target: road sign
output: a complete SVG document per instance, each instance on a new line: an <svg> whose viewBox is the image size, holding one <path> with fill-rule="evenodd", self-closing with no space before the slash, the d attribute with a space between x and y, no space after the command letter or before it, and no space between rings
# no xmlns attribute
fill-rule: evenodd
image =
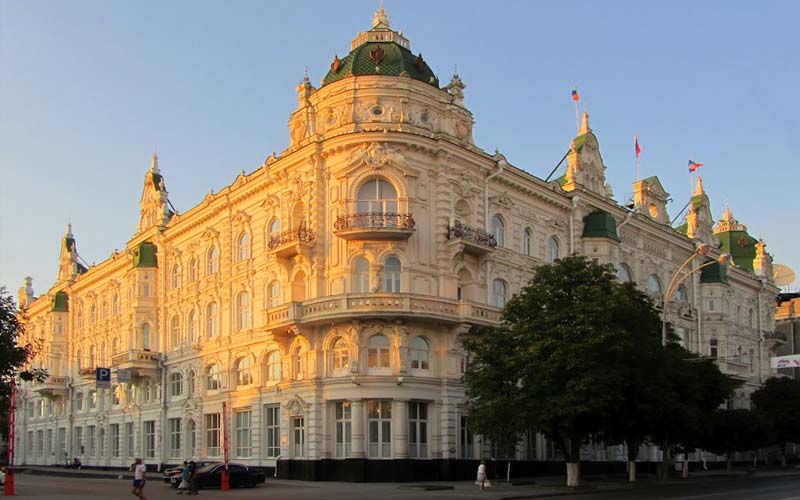
<svg viewBox="0 0 800 500"><path fill-rule="evenodd" d="M97 367L96 370L96 388L99 389L103 388L106 389L111 389L111 372L110 368L101 368Z"/></svg>
<svg viewBox="0 0 800 500"><path fill-rule="evenodd" d="M129 369L117 369L117 381L120 382L130 382L132 378L131 370Z"/></svg>
<svg viewBox="0 0 800 500"><path fill-rule="evenodd" d="M786 355L788 356L772 357L771 360L771 368L800 368L800 355Z"/></svg>

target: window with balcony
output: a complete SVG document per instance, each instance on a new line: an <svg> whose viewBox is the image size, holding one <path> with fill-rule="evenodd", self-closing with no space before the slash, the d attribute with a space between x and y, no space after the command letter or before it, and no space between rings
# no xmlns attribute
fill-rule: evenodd
<svg viewBox="0 0 800 500"><path fill-rule="evenodd" d="M382 214L397 213L398 204L397 197L397 192L393 185L387 181L381 178L373 178L364 183L358 190L357 198L356 211L360 213Z"/></svg>
<svg viewBox="0 0 800 500"><path fill-rule="evenodd" d="M384 280L384 288L386 292L393 293L399 293L400 291L402 266L400 260L395 257L390 257L385 261L383 270Z"/></svg>
<svg viewBox="0 0 800 500"><path fill-rule="evenodd" d="M268 302L267 305L268 308L272 308L280 306L283 302L282 295L282 288L280 282L276 280L271 282L268 286L267 291Z"/></svg>
<svg viewBox="0 0 800 500"><path fill-rule="evenodd" d="M412 370L429 370L429 345L426 339L422 337L415 337L411 343L410 349L411 367Z"/></svg>
<svg viewBox="0 0 800 500"><path fill-rule="evenodd" d="M250 258L250 239L249 235L246 231L241 233L237 239L236 244L236 261L239 262L246 260Z"/></svg>
<svg viewBox="0 0 800 500"><path fill-rule="evenodd" d="M220 368L219 364L215 364L209 365L206 369L206 391L218 391L221 387L221 383Z"/></svg>
<svg viewBox="0 0 800 500"><path fill-rule="evenodd" d="M522 251L524 255L528 256L532 256L532 232L530 228L526 228L523 232Z"/></svg>
<svg viewBox="0 0 800 500"><path fill-rule="evenodd" d="M368 344L368 368L370 371L379 372L388 370L391 366L390 345L388 338L381 334L370 337Z"/></svg>
<svg viewBox="0 0 800 500"><path fill-rule="evenodd" d="M211 246L207 253L206 268L206 275L213 275L217 273L219 269L219 254L218 250L215 246Z"/></svg>
<svg viewBox="0 0 800 500"><path fill-rule="evenodd" d="M505 237L505 229L503 219L498 215L494 215L491 221L492 233L497 243L497 246L501 247L505 246L504 235Z"/></svg>
<svg viewBox="0 0 800 500"><path fill-rule="evenodd" d="M241 331L250 328L249 311L249 296L247 292L240 292L236 299L236 323L237 331Z"/></svg>
<svg viewBox="0 0 800 500"><path fill-rule="evenodd" d="M281 353L278 351L270 351L267 355L267 382L280 382L281 378Z"/></svg>
<svg viewBox="0 0 800 500"><path fill-rule="evenodd" d="M369 262L366 258L358 257L353 261L353 293L367 293L370 291L369 280Z"/></svg>
<svg viewBox="0 0 800 500"><path fill-rule="evenodd" d="M273 238L279 238L281 233L281 226L280 219L276 218L269 223L267 231L267 237L266 239L268 247Z"/></svg>
<svg viewBox="0 0 800 500"><path fill-rule="evenodd" d="M331 350L332 352L332 366L334 374L340 375L345 374L349 371L349 349L347 343L343 338L339 337L333 342Z"/></svg>
<svg viewBox="0 0 800 500"><path fill-rule="evenodd" d="M252 366L252 362L250 356L244 356L246 357L239 358L236 363L236 373L237 387L244 387L252 385L253 381Z"/></svg>
<svg viewBox="0 0 800 500"><path fill-rule="evenodd" d="M560 258L560 245L558 239L554 236L550 236L547 241L547 260L550 264L554 262Z"/></svg>
<svg viewBox="0 0 800 500"><path fill-rule="evenodd" d="M506 282L501 279L495 279L493 283L493 305L500 307L505 307L507 299L507 286Z"/></svg>

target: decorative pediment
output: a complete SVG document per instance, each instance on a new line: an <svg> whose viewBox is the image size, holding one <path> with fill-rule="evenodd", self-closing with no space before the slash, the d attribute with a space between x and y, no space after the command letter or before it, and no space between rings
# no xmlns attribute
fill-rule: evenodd
<svg viewBox="0 0 800 500"><path fill-rule="evenodd" d="M507 192L503 192L503 193L489 198L490 202L505 208L509 209L513 208L514 204Z"/></svg>
<svg viewBox="0 0 800 500"><path fill-rule="evenodd" d="M348 157L347 163L349 167L348 171L360 167L365 166L372 170L379 170L391 166L399 170L406 176L416 177L419 175L419 171L410 167L405 157L399 150L384 143L373 142L371 143L364 143L358 146L352 151Z"/></svg>
<svg viewBox="0 0 800 500"><path fill-rule="evenodd" d="M248 225L251 220L251 216L245 211L240 210L232 215L231 219L235 227L239 227L243 225Z"/></svg>
<svg viewBox="0 0 800 500"><path fill-rule="evenodd" d="M299 415L307 412L310 408L310 404L305 401L301 396L296 395L284 404L284 409L287 410L290 415Z"/></svg>
<svg viewBox="0 0 800 500"><path fill-rule="evenodd" d="M203 240L208 241L214 240L219 238L219 231L214 228L209 226L202 234L201 237Z"/></svg>

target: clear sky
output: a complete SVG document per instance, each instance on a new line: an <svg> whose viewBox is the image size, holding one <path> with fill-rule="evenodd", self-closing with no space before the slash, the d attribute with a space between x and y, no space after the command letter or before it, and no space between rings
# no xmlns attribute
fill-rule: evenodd
<svg viewBox="0 0 800 500"><path fill-rule="evenodd" d="M199 203L207 192L230 184L239 172L255 170L272 151L281 152L288 144L287 118L296 105L295 89L307 65L312 82L317 86L335 55L344 56L355 33L368 29L379 1L82 1L0 0L0 283L15 293L25 275L32 275L37 295L46 292L56 277L60 237L71 220L81 256L89 263L105 260L115 248L122 249L135 230L144 175L156 148L172 203L182 212ZM715 217L720 218L726 202L755 237L763 237L776 261L800 270L800 235L794 210L800 191L796 142L800 135L796 30L800 1L556 1L448 2L384 0L393 28L405 31L415 53L421 51L444 85L456 66L466 85L466 104L475 115L475 143L489 152L498 147L514 165L544 178L567 149L576 129L571 89L576 83L591 119L617 200L622 203L631 195L635 172L632 137L639 133L643 176L658 175L671 196L670 215L675 216L690 196L687 160L698 160Z"/></svg>

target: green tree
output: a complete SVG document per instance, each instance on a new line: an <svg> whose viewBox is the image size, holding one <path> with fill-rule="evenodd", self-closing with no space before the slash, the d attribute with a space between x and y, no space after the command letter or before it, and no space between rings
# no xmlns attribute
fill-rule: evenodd
<svg viewBox="0 0 800 500"><path fill-rule="evenodd" d="M47 375L41 370L33 370L26 366L29 360L35 353L38 346L32 343L20 345L24 331L24 326L20 319L14 300L4 287L0 287L0 408L8 409L10 405L10 396L13 385L12 380L18 376L24 380L40 379ZM8 426L7 421L8 411L5 411L0 422L0 434L7 438Z"/></svg>
<svg viewBox="0 0 800 500"><path fill-rule="evenodd" d="M715 411L709 430L701 439L702 448L713 452L717 454L726 456L726 467L728 471L732 471L732 461L734 452L754 451L764 445L766 437L763 427L763 423L757 412L745 409L728 410L723 408Z"/></svg>
<svg viewBox="0 0 800 500"><path fill-rule="evenodd" d="M800 441L800 381L783 377L774 377L767 380L763 387L753 393L751 398L756 410L762 415L767 425L769 442L780 446L781 452L781 466L786 467L786 444Z"/></svg>
<svg viewBox="0 0 800 500"><path fill-rule="evenodd" d="M532 427L541 432L563 453L567 467L567 485L579 485L580 447L614 426L626 399L625 390L634 379L629 362L638 345L634 331L640 326L636 319L646 311L642 298L631 288L619 284L611 266L596 265L582 256L573 256L536 269L532 282L506 304L501 327L484 330L465 344L474 359L465 376L470 404L470 419L475 430L484 435L518 436ZM647 329L652 330L655 323L648 318Z"/></svg>

